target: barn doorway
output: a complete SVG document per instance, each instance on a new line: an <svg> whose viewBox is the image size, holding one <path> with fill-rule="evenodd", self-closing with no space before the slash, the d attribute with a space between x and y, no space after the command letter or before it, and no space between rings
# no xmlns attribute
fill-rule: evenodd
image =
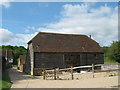
<svg viewBox="0 0 120 90"><path fill-rule="evenodd" d="M74 66L80 66L80 55L72 54L65 54L64 57L65 64L66 68L68 68L72 66L76 67Z"/></svg>

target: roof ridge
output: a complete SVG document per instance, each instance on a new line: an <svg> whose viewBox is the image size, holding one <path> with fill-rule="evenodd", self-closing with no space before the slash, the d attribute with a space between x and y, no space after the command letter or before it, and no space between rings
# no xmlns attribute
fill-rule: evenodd
<svg viewBox="0 0 120 90"><path fill-rule="evenodd" d="M60 33L48 32L38 32L38 34L31 39L28 43L29 44L33 39L34 41L34 38L40 34L46 34L59 35L72 36L84 36L90 38L86 35L82 34L68 34Z"/></svg>
<svg viewBox="0 0 120 90"><path fill-rule="evenodd" d="M37 34L42 34L40 33L45 34L52 34L63 35L67 35L80 36L88 36L84 34L80 34L72 33L74 34L66 33L60 33L48 32L40 32Z"/></svg>

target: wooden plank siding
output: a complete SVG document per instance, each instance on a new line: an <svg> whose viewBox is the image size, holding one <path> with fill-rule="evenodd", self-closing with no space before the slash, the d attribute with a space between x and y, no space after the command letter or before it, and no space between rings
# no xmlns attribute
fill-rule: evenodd
<svg viewBox="0 0 120 90"><path fill-rule="evenodd" d="M35 56L34 54L35 57L34 56L35 59L34 63L35 61L34 65L35 67L33 68L43 68L42 65L44 65L46 69L47 68L54 68L59 67L60 68L64 68L63 55L64 54L56 53L35 53Z"/></svg>
<svg viewBox="0 0 120 90"><path fill-rule="evenodd" d="M35 69L33 70L37 70L38 67L38 69L41 68L51 69L56 68L68 68L66 62L65 64L65 60L64 55L68 54L72 55L76 55L73 53L36 53L38 52L34 53L34 67ZM103 58L102 59L103 56L103 55L98 53L96 54L90 53L92 54L88 53L85 54L84 52L84 54L82 53L83 54L79 53L75 54L80 56L79 62L81 63L76 65L79 66L86 65L90 65L94 63L95 64L103 64L103 60L102 62ZM97 54L97 58L96 60L96 56ZM34 71L34 72L38 72L37 71ZM41 74L39 73L38 73L39 75ZM40 72L42 71L38 71L39 72Z"/></svg>
<svg viewBox="0 0 120 90"><path fill-rule="evenodd" d="M44 68L52 69L55 68L64 68L73 66L79 66L95 64L103 64L104 59L103 58L104 53L101 48L99 44L96 41L85 35L73 34L65 34L55 33L39 32L37 35L28 42L28 50L26 64L26 71L30 73L32 75L34 74L34 70L35 70L38 68L43 68L44 65Z"/></svg>

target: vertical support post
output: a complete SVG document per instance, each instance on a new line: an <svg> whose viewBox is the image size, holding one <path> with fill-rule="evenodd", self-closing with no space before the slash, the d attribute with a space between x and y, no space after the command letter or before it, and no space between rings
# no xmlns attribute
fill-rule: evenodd
<svg viewBox="0 0 120 90"><path fill-rule="evenodd" d="M43 78L45 81L46 77L46 72L44 68L43 70Z"/></svg>
<svg viewBox="0 0 120 90"><path fill-rule="evenodd" d="M94 64L92 64L92 69L93 77L94 79Z"/></svg>
<svg viewBox="0 0 120 90"><path fill-rule="evenodd" d="M71 66L71 79L73 80L74 79L73 74L73 66Z"/></svg>
<svg viewBox="0 0 120 90"><path fill-rule="evenodd" d="M54 80L56 80L56 67L54 70Z"/></svg>
<svg viewBox="0 0 120 90"><path fill-rule="evenodd" d="M63 53L63 65L64 69L66 66L65 59L65 55Z"/></svg>
<svg viewBox="0 0 120 90"><path fill-rule="evenodd" d="M57 70L56 75L58 79L59 77L59 68L57 68Z"/></svg>
<svg viewBox="0 0 120 90"><path fill-rule="evenodd" d="M6 48L6 60L8 63L8 50Z"/></svg>
<svg viewBox="0 0 120 90"><path fill-rule="evenodd" d="M41 67L42 65L43 76L43 80L47 79L46 78L46 72L44 63L42 63Z"/></svg>

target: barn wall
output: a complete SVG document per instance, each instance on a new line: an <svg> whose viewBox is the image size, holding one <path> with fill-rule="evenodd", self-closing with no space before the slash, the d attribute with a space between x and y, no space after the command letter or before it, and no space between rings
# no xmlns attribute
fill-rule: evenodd
<svg viewBox="0 0 120 90"><path fill-rule="evenodd" d="M34 60L33 55L33 50L32 43L28 45L28 49L27 54L25 66L25 72L29 74L33 75L33 58Z"/></svg>
<svg viewBox="0 0 120 90"><path fill-rule="evenodd" d="M90 53L84 54L85 53L81 54L80 55L80 65L85 65L98 64L103 64L104 63L104 59L103 54L97 53Z"/></svg>
<svg viewBox="0 0 120 90"><path fill-rule="evenodd" d="M87 65L90 65L95 63L95 54L90 54L92 53L88 54L87 55Z"/></svg>
<svg viewBox="0 0 120 90"><path fill-rule="evenodd" d="M46 68L55 68L59 67L60 68L64 68L64 64L63 57L64 59L63 54L57 53L35 53L34 59L35 57L35 63L34 64L35 68L42 68L44 64L45 69Z"/></svg>
<svg viewBox="0 0 120 90"><path fill-rule="evenodd" d="M104 64L104 54L97 54L97 59L95 59L95 63L98 64Z"/></svg>
<svg viewBox="0 0 120 90"><path fill-rule="evenodd" d="M30 62L30 52L28 48L26 59L25 68L25 70L24 71L29 74L30 74L30 67L31 69Z"/></svg>
<svg viewBox="0 0 120 90"><path fill-rule="evenodd" d="M62 68L66 68L65 60L64 59L64 55L67 54L76 55L74 54L79 55L80 55L80 65L90 65L94 63L95 64L103 64L104 60L103 58L103 54L89 53L40 53L34 52L34 75L38 75L36 74L40 75L41 73L41 69L39 68L43 68L43 67L48 69L48 68L50 69L55 68L59 68L57 67ZM96 57L97 55L97 59Z"/></svg>
<svg viewBox="0 0 120 90"><path fill-rule="evenodd" d="M36 69L37 68L42 68L42 64L43 64L47 67L45 68L53 68L57 67L64 68L65 67L64 54L71 54L71 55L76 53L35 53L35 65L34 63ZM98 54L100 53L95 54L97 53L77 53L77 56L79 54L80 56L80 65L90 65L94 63L95 64L103 64L104 63L104 59L103 54Z"/></svg>
<svg viewBox="0 0 120 90"><path fill-rule="evenodd" d="M86 58L86 54L80 54L80 65L86 65L87 61Z"/></svg>

